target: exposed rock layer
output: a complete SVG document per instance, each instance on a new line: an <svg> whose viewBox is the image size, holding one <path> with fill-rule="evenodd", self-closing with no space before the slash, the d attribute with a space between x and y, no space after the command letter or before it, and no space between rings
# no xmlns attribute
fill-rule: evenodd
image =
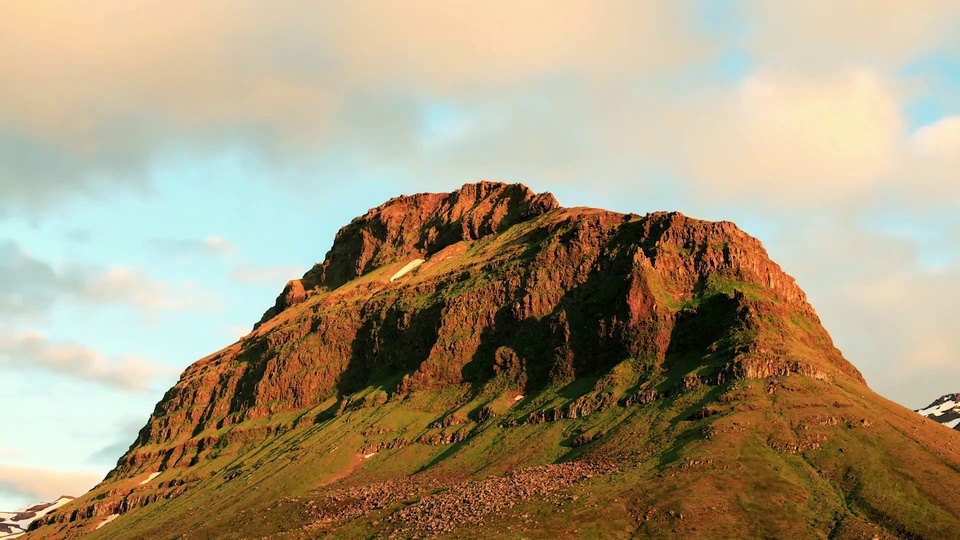
<svg viewBox="0 0 960 540"><path fill-rule="evenodd" d="M137 488L111 487L94 501L47 519L52 523L120 513L180 495L209 480L190 477L194 467L234 448L253 448L279 433L440 389L473 396L494 378L516 390L507 407L544 389L599 378L591 392L508 419L500 419L504 409L489 403L467 414L436 417L426 431L356 444L362 458L415 445L451 445L467 441L484 429L517 429L550 422L578 420L612 408L645 406L749 379L777 379L798 375L808 379L864 387L860 373L842 357L796 283L769 259L760 243L729 222L705 222L665 211L642 216L585 208L560 208L551 194L536 194L524 186L484 182L447 194L422 194L391 199L340 230L326 260L287 285L252 333L239 342L191 365L163 398L135 442L108 477L106 487L156 471L181 470L180 481L160 482L148 496ZM775 439L770 447L793 454L821 447L820 434L803 439ZM570 448L587 446L607 438L603 429L571 434ZM704 403L683 412L683 419L706 419L720 414L720 407ZM623 388L616 375L618 365L644 373L636 388ZM217 477L225 482L239 481L244 472L237 468ZM392 281L397 272L419 258L426 262ZM711 426L702 433L707 440L723 434Z"/></svg>
<svg viewBox="0 0 960 540"><path fill-rule="evenodd" d="M374 381L403 376L392 392L398 394L486 379L501 369L512 370L530 389L602 371L627 358L648 357L653 368L669 370L671 361L694 354L712 368L712 382L796 373L825 379L835 372L862 381L858 372L838 354L797 284L769 259L759 242L728 222L704 222L675 213L656 213L641 217L585 208L562 209L550 194L536 195L524 186L480 183L449 194L425 194L395 198L342 228L325 262L288 284L257 330L237 344L191 365L160 403L136 442L112 474L124 475L148 467L186 466L221 440L202 436L237 422L313 407L335 394L346 395ZM395 268L421 256L429 262L391 286L387 280ZM430 257L466 240L470 250L430 266ZM357 279L380 271L375 278Z"/></svg>

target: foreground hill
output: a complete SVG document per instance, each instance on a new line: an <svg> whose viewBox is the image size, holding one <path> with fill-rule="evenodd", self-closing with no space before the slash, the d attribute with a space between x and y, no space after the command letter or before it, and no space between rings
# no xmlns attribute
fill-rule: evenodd
<svg viewBox="0 0 960 540"><path fill-rule="evenodd" d="M801 290L766 254L760 243L729 222L705 222L674 213L628 215L587 208L561 208L550 194L535 194L523 186L480 182L450 193L395 198L343 227L324 261L287 286L250 335L189 367L165 395L137 439L106 479L89 493L44 520L31 538L273 538L277 539L402 537L567 538L671 537L960 538L960 436L873 393L836 348Z"/></svg>

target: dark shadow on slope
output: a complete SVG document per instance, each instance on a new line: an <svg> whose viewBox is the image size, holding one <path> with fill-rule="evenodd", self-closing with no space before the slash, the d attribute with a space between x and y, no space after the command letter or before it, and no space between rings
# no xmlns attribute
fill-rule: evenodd
<svg viewBox="0 0 960 540"><path fill-rule="evenodd" d="M351 345L352 352L350 361L336 383L339 396L348 395L364 388L374 381L396 378L397 374L415 371L428 357L438 338L442 312L442 303L434 303L420 308L406 307L395 304L385 308L380 317L372 316L361 327Z"/></svg>
<svg viewBox="0 0 960 540"><path fill-rule="evenodd" d="M618 363L632 356L646 354L662 354L658 345L661 322L653 321L639 332L635 330L636 324L630 322L630 308L628 303L634 266L634 257L643 238L642 222L636 221L623 224L609 231L611 236L593 240L605 246L596 257L582 262L591 266L579 284L566 291L550 313L540 318L533 317L519 318L518 314L528 295L537 294L537 289L526 287L535 280L529 273L494 317L494 323L483 331L476 354L461 370L463 379L472 383L476 393L484 382L495 374L497 350L505 346L519 357L526 376L525 392L533 392L549 384L565 383L582 377L602 374ZM572 220L558 226L545 235L542 230L532 231L514 242L529 242L519 259L532 262L543 250L553 250L556 257L572 257L578 248L580 224Z"/></svg>

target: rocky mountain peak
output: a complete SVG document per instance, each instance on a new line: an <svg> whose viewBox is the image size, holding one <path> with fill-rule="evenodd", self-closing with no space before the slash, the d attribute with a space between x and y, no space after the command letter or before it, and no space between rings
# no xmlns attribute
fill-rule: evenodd
<svg viewBox="0 0 960 540"><path fill-rule="evenodd" d="M477 183L469 183L450 193L423 193L396 197L356 218L339 231L323 263L317 264L300 279L290 282L278 298L276 305L265 313L260 324L307 296L304 292L319 287L331 290L376 268L403 260L425 258L457 242L476 240L561 207L551 193L537 194L525 185L482 181Z"/></svg>
<svg viewBox="0 0 960 540"><path fill-rule="evenodd" d="M522 184L508 184L485 181L466 185L450 193L424 193L394 198L360 216L339 231L323 263L315 267L304 276L305 288L320 286L332 289L373 269L404 258L425 257L459 241L474 240L495 233L559 207L555 198L549 193L537 194Z"/></svg>

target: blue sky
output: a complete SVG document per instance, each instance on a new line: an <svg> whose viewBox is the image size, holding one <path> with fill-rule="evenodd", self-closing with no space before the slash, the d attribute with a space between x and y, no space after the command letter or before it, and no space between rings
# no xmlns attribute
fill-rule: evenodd
<svg viewBox="0 0 960 540"><path fill-rule="evenodd" d="M0 378L0 419L19 428L0 440L0 508L11 508L64 492L78 494L109 471L183 367L237 339L257 321L285 284L322 259L339 227L390 197L424 191L448 191L480 179L524 182L537 191L551 191L567 206L594 206L635 213L675 209L699 218L733 221L762 240L770 253L803 286L835 341L875 390L914 409L960 386L954 367L960 352L960 329L954 311L960 297L960 7L953 2L725 2L489 2L351 3L352 9L295 1L278 8L265 2L141 5L106 0L93 10L77 4L40 0L0 6L0 66L8 96L0 104Z"/></svg>

